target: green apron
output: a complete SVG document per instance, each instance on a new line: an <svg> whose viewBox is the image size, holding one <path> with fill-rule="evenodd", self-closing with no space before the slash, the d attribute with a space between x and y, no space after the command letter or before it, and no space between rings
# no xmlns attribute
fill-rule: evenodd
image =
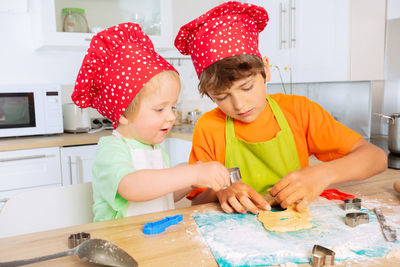
<svg viewBox="0 0 400 267"><path fill-rule="evenodd" d="M265 193L284 176L290 172L301 168L296 146L292 132L278 104L271 98L267 96L268 102L281 130L276 135L273 139L265 142L250 143L235 137L233 119L227 115L226 120L226 143L225 166L228 168L239 167L242 177L242 181L260 193Z"/></svg>

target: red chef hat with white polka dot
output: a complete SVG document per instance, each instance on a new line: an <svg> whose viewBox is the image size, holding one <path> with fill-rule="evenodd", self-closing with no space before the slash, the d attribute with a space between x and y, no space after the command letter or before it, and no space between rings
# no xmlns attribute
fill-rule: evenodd
<svg viewBox="0 0 400 267"><path fill-rule="evenodd" d="M113 121L113 127L116 128L120 117L142 87L154 76L162 71L171 70L177 71L168 62L155 52L152 42L147 35L143 32L138 24L128 23L122 23L100 32L93 37L78 74L72 98L75 104L82 108L92 107L98 110L100 114Z"/></svg>
<svg viewBox="0 0 400 267"><path fill-rule="evenodd" d="M182 26L175 40L175 45L182 55L191 55L192 61L199 77L203 70L213 63L228 57L243 54L249 54L261 57L258 48L258 38L259 34L266 26L269 20L267 12L264 8L254 5L231 1L220 5L212 9L186 25Z"/></svg>

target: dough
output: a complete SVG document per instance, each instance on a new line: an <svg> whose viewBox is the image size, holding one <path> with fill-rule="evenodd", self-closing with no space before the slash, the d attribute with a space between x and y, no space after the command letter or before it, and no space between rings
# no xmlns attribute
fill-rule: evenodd
<svg viewBox="0 0 400 267"><path fill-rule="evenodd" d="M261 211L258 215L258 220L263 224L265 229L269 231L280 232L287 232L303 230L309 229L314 226L310 223L311 218L311 214L310 214L308 209L304 210L306 211L299 212L295 210L294 206L292 206L285 209L287 210L274 212L268 211Z"/></svg>

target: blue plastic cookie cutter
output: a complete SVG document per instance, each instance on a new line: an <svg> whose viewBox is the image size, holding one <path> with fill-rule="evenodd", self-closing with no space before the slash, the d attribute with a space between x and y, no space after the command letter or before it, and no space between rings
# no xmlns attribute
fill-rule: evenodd
<svg viewBox="0 0 400 267"><path fill-rule="evenodd" d="M153 222L149 222L144 225L143 228L143 233L149 235L157 234L162 232L165 231L166 228L179 222L183 219L183 215L174 215L176 216L166 217L161 220Z"/></svg>

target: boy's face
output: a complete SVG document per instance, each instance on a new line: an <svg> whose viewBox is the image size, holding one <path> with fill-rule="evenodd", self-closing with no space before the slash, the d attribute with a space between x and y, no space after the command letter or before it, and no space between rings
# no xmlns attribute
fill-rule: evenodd
<svg viewBox="0 0 400 267"><path fill-rule="evenodd" d="M119 122L120 129L116 129L122 132L120 133L125 137L137 140L147 144L158 144L164 141L167 134L174 124L175 120L174 110L180 91L180 82L178 74L174 75L164 75L158 84L158 88L151 87L147 88L145 94L141 100L137 110L132 114L128 114L126 117L122 116Z"/></svg>
<svg viewBox="0 0 400 267"><path fill-rule="evenodd" d="M264 109L266 105L266 91L264 78L261 74L257 74L240 80L235 81L231 87L227 90L216 94L208 94L211 98L225 114L237 120L247 123L254 121Z"/></svg>

